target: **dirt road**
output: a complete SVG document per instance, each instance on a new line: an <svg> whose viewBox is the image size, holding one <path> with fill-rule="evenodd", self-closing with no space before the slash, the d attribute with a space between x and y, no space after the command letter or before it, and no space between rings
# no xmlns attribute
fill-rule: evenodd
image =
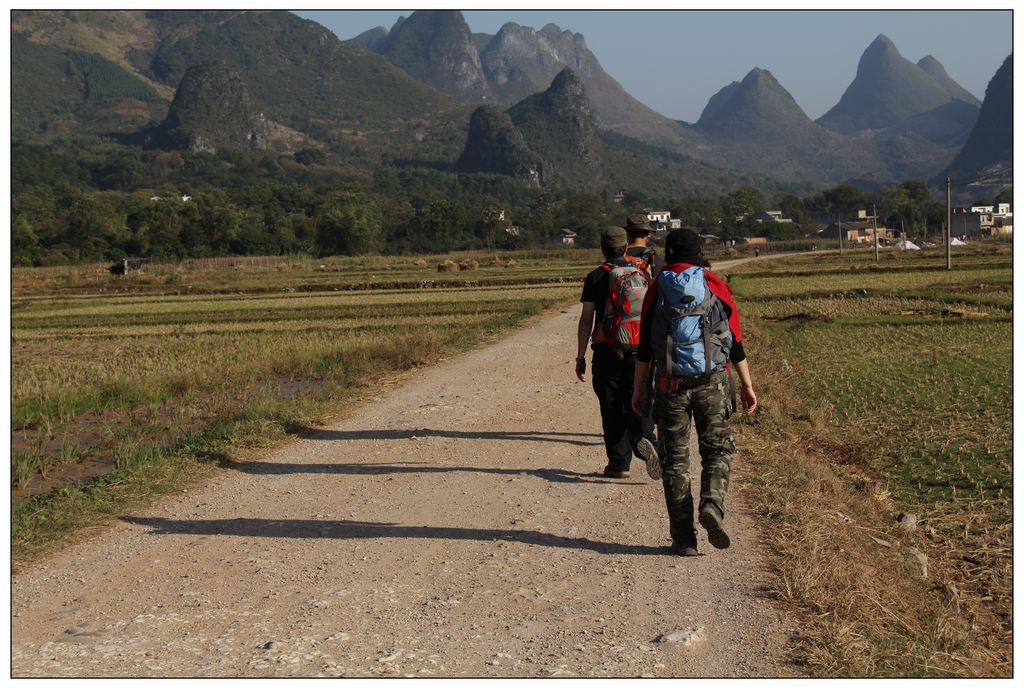
<svg viewBox="0 0 1024 688"><path fill-rule="evenodd" d="M701 536L702 558L671 556L661 484L650 481L639 461L628 480L608 480L597 474L605 464L595 397L571 372L578 305L495 344L417 374L332 428L310 428L292 444L118 524L101 535L14 575L12 664L14 676L750 676L793 674L781 657L793 627L761 590L766 580L756 524L734 497L727 522L734 546L714 551ZM692 642L655 642L659 635L696 628L699 638ZM745 467L739 455L733 482L743 480Z"/></svg>

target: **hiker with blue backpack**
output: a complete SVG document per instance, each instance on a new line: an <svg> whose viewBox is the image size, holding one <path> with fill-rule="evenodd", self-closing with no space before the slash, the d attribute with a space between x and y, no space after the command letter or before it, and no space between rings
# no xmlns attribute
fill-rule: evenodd
<svg viewBox="0 0 1024 688"><path fill-rule="evenodd" d="M729 362L735 367L740 381L740 395L747 414L753 413L758 405L742 343L738 309L728 284L712 272L703 255L703 241L695 232L680 228L666 237L665 266L648 290L643 309L632 399L633 411L642 411L647 403L648 387L643 383L651 366L655 371L655 394L654 413L658 428L658 442L673 553L683 556L698 555L689 469L689 446L691 419L696 423L701 459L701 474L698 519L713 547L723 549L731 544L724 526L725 504L735 443L730 425Z"/></svg>
<svg viewBox="0 0 1024 688"><path fill-rule="evenodd" d="M653 421L649 415L633 413L632 397L636 352L640 339L640 318L649 283L646 261L626 255L627 239L625 230L620 227L605 227L601 234L601 247L606 261L586 276L581 296L582 310L578 325L578 349L575 370L578 380L583 381L586 370L586 351L589 343L592 350L592 385L599 402L607 461L603 475L612 478L627 478L634 453L646 463L648 474L653 478L660 477L660 462L654 442Z"/></svg>

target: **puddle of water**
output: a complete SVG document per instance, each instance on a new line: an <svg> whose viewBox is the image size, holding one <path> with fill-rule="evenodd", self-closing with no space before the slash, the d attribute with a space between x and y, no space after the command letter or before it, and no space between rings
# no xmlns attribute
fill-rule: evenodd
<svg viewBox="0 0 1024 688"><path fill-rule="evenodd" d="M72 464L64 464L48 468L46 477L35 475L24 484L11 492L11 502L12 506L36 495L47 492L57 487L80 484L111 472L116 467L113 457L102 457L88 458Z"/></svg>

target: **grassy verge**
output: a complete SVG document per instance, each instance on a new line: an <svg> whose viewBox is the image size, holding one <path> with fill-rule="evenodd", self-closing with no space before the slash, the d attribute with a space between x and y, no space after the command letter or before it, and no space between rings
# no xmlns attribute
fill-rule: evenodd
<svg viewBox="0 0 1024 688"><path fill-rule="evenodd" d="M393 290L351 293L317 292L254 297L244 294L188 297L139 293L126 295L99 294L17 299L12 324L13 379L12 478L15 488L46 490L16 503L12 510L12 550L15 562L24 562L162 494L178 491L214 472L221 455L284 441L293 426L307 425L344 412L364 395L379 393L382 382L492 339L553 307L574 301L579 285L546 284L527 287Z"/></svg>
<svg viewBox="0 0 1024 688"><path fill-rule="evenodd" d="M738 427L748 466L742 489L774 527L766 533L775 568L776 593L799 609L802 630L796 653L810 674L833 676L1009 676L1012 672L1012 418L1010 413L1012 344L1012 279L1009 251L997 246L957 256L957 269L945 272L941 253L885 256L882 271L864 256L784 260L770 266L742 266L732 278L750 330L748 350L763 404L762 413Z"/></svg>

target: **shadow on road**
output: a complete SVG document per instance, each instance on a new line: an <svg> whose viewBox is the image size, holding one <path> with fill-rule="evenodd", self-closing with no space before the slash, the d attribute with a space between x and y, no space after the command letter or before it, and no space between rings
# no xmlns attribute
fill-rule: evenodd
<svg viewBox="0 0 1024 688"><path fill-rule="evenodd" d="M452 527L410 526L393 524L342 520L279 520L248 518L205 520L177 520L164 518L124 516L122 521L152 528L152 534L159 535L191 534L196 535L230 535L248 537L360 539L399 538L520 542L525 544L585 550L614 555L627 554L668 555L669 548L603 542L526 530L507 530Z"/></svg>
<svg viewBox="0 0 1024 688"><path fill-rule="evenodd" d="M236 461L226 454L215 454L207 457L216 461L220 467L255 475L323 474L352 475L430 474L462 472L514 476L532 476L559 483L604 482L619 484L640 484L605 478L600 472L584 473L554 468L532 469L459 466L442 466L413 462L373 463L323 463L303 464L281 463L259 461L245 462Z"/></svg>
<svg viewBox="0 0 1024 688"><path fill-rule="evenodd" d="M351 431L319 429L301 425L296 425L287 429L288 433L307 439L330 441L349 440L395 440L432 437L478 440L502 440L562 443L580 446L603 446L603 442L599 439L595 441L585 441L568 438L579 437L597 438L601 436L590 433L578 433L531 431L518 432L506 431L474 432L432 429L428 428L408 429L355 430Z"/></svg>

